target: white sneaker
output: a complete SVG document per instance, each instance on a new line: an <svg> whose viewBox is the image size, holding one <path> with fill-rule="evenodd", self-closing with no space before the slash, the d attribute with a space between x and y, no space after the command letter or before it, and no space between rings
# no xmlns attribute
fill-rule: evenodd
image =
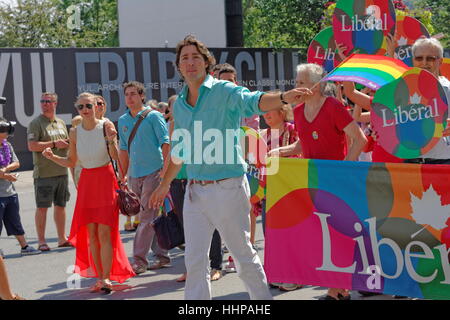
<svg viewBox="0 0 450 320"><path fill-rule="evenodd" d="M20 252L22 256L31 255L36 255L41 253L41 251L39 250L37 250L31 246L28 245L25 249L21 249L21 251Z"/></svg>

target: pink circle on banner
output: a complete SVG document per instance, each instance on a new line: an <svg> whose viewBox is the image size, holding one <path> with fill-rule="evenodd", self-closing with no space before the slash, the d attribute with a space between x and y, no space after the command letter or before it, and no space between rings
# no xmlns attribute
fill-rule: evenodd
<svg viewBox="0 0 450 320"><path fill-rule="evenodd" d="M384 55L386 51L386 43L385 36L389 34L394 35L396 24L396 16L394 7L391 0L339 0L334 11L332 21L334 35L335 39L338 44L343 44L347 49L344 53L347 57L350 53L357 52L363 54L373 54Z"/></svg>
<svg viewBox="0 0 450 320"><path fill-rule="evenodd" d="M373 100L371 114L371 123L378 136L377 141L386 151L395 156L404 159L418 158L431 150L440 140L447 125L448 111L448 102L443 88L436 77L428 71L418 68L414 68L404 73L402 77L382 87L377 91Z"/></svg>
<svg viewBox="0 0 450 320"><path fill-rule="evenodd" d="M422 37L430 37L429 33L425 26L418 20L412 17L408 16L397 16L395 39L394 43L396 47L395 50L395 58L399 59L412 68L413 65L411 48L416 40Z"/></svg>

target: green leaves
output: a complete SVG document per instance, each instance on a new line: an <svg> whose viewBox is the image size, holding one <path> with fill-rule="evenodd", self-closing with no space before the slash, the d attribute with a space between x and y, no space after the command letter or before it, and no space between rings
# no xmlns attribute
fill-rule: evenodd
<svg viewBox="0 0 450 320"><path fill-rule="evenodd" d="M51 47L114 47L119 45L118 36L117 4L116 0L20 0L17 7L12 7L0 4L0 47L36 47L40 48Z"/></svg>
<svg viewBox="0 0 450 320"><path fill-rule="evenodd" d="M321 21L326 1L320 0L243 0L244 16L244 45L247 47L272 47L276 49L281 48L296 48L307 47L312 38L321 30Z"/></svg>

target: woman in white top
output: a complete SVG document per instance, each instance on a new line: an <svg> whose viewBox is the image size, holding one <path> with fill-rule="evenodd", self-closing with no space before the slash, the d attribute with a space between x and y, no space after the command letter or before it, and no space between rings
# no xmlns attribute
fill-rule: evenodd
<svg viewBox="0 0 450 320"><path fill-rule="evenodd" d="M76 204L74 212L69 240L76 248L76 264L75 272L85 277L95 277L99 279L91 289L91 293L102 290L108 293L113 289L111 280L122 282L135 275L130 265L121 241L118 227L119 217L119 209L117 203L117 193L118 185L114 170L110 162L110 155L112 159L118 159L118 152L116 140L117 133L112 121L96 119L94 107L96 103L96 97L89 93L81 93L77 99L75 105L82 119L81 125L70 130L70 144L68 158L55 156L50 148L44 150L43 155L61 166L74 167L79 159L82 169L79 181ZM109 155L108 150L106 143L109 147Z"/></svg>

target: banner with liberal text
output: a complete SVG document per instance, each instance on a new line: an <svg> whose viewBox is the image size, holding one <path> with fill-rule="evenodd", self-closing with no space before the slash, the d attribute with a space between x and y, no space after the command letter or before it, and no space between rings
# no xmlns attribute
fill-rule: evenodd
<svg viewBox="0 0 450 320"><path fill-rule="evenodd" d="M449 262L450 228L450 166L440 165L399 164L297 159L281 158L278 173L267 177L267 203L265 259L265 269L269 282L291 283L358 290L429 299L450 299L450 266Z"/></svg>

